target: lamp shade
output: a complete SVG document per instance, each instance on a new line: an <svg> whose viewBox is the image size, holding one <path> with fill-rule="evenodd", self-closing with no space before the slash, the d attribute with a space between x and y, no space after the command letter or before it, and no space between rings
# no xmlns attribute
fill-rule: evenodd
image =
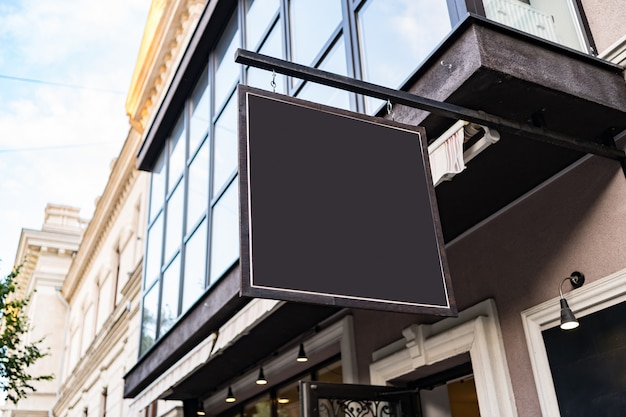
<svg viewBox="0 0 626 417"><path fill-rule="evenodd" d="M296 361L299 362L307 362L308 360L303 344L301 343L299 348L299 352Z"/></svg>
<svg viewBox="0 0 626 417"><path fill-rule="evenodd" d="M231 387L229 386L226 397L225 402L230 403L232 403L236 401L236 397L234 395Z"/></svg>
<svg viewBox="0 0 626 417"><path fill-rule="evenodd" d="M256 384L260 385L264 385L268 382L264 374L262 366L259 371L258 377L256 381Z"/></svg>
<svg viewBox="0 0 626 417"><path fill-rule="evenodd" d="M570 330L575 328L579 326L579 324L577 320L569 306L567 302L564 298L560 298L561 314L561 323L560 327L564 330Z"/></svg>

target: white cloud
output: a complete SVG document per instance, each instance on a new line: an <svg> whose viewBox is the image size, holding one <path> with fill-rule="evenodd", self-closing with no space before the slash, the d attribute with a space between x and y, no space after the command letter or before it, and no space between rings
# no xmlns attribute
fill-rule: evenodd
<svg viewBox="0 0 626 417"><path fill-rule="evenodd" d="M0 111L0 186L3 202L0 206L0 230L4 231L0 244L0 271L4 276L12 266L21 228L41 228L46 202L79 206L83 217L92 216L95 198L101 194L108 178L110 163L119 151L129 129L124 105L151 0L56 0L52 2L37 0L13 0L0 4L0 77ZM25 82L5 78L9 76L38 80L44 82ZM87 87L83 89L62 87L55 83ZM125 92L117 94L100 90Z"/></svg>

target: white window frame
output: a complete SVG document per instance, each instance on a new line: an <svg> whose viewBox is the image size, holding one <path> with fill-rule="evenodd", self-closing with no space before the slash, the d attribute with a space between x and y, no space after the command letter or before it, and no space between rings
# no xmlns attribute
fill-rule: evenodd
<svg viewBox="0 0 626 417"><path fill-rule="evenodd" d="M461 312L457 318L447 318L431 325L413 325L403 330L403 338L375 352L370 367L370 382L375 385L385 385L391 380L404 375L417 369L465 353L469 353L473 369L481 417L513 417L518 416L495 303L494 299L488 299Z"/></svg>
<svg viewBox="0 0 626 417"><path fill-rule="evenodd" d="M544 330L552 328L560 324L560 306L558 294L558 284L560 280L555 280L555 292L557 296L543 303L526 310L521 313L533 373L541 410L543 416L561 416L559 408L542 332ZM599 280L586 284L582 287L564 294L572 311L579 318L610 307L626 300L626 268Z"/></svg>

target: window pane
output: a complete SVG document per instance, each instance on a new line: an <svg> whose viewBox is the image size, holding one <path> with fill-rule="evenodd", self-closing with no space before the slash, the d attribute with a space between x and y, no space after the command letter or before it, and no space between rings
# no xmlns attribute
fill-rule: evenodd
<svg viewBox="0 0 626 417"><path fill-rule="evenodd" d="M215 282L239 257L239 233L238 210L238 182L235 180L213 208L213 218L212 222L210 278L211 283Z"/></svg>
<svg viewBox="0 0 626 417"><path fill-rule="evenodd" d="M167 213L165 243L165 261L169 260L177 249L180 247L182 238L183 203L184 191L183 183L181 182L175 190L167 203Z"/></svg>
<svg viewBox="0 0 626 417"><path fill-rule="evenodd" d="M229 102L217 121L215 127L214 160L213 165L214 169L213 186L213 197L224 187L226 181L231 177L237 166L237 126L236 97L232 96Z"/></svg>
<svg viewBox="0 0 626 417"><path fill-rule="evenodd" d="M170 265L163 275L163 289L160 313L159 337L166 333L172 326L175 322L178 315L178 306L180 279L180 256L178 256Z"/></svg>
<svg viewBox="0 0 626 417"><path fill-rule="evenodd" d="M318 84L307 82L299 92L298 97L315 102L349 110L350 104L349 93L346 91ZM322 62L319 69L342 75L347 75L346 56L343 35Z"/></svg>
<svg viewBox="0 0 626 417"><path fill-rule="evenodd" d="M151 222L161 209L164 201L165 189L165 163L164 165L165 157L165 152L161 152L161 153L152 172L151 177L150 209L150 213L149 217Z"/></svg>
<svg viewBox="0 0 626 417"><path fill-rule="evenodd" d="M190 134L189 139L190 157L196 149L205 136L206 136L209 124L209 117L210 113L209 104L208 75L208 70L205 69L194 90L191 97L191 117L189 125Z"/></svg>
<svg viewBox="0 0 626 417"><path fill-rule="evenodd" d="M246 43L247 49L253 50L257 48L262 36L270 25L273 18L277 13L279 4L279 0L246 0L246 7L247 12L246 17Z"/></svg>
<svg viewBox="0 0 626 417"><path fill-rule="evenodd" d="M295 382L277 390L277 409L278 417L300 417L300 405L299 398L298 383Z"/></svg>
<svg viewBox="0 0 626 417"><path fill-rule="evenodd" d="M270 56L284 59L281 32L279 23L272 30L268 37L259 51L259 53ZM272 90L271 82L274 79L271 71L262 70L258 68L248 67L247 72L247 81L248 85L268 90ZM285 94L285 76L280 74L275 74L276 92Z"/></svg>
<svg viewBox="0 0 626 417"><path fill-rule="evenodd" d="M207 234L207 221L205 220L194 233L194 234L189 240L186 245L185 258L182 308L183 312L188 310L191 305L203 294L205 287L206 266L207 250L206 252Z"/></svg>
<svg viewBox="0 0 626 417"><path fill-rule="evenodd" d="M319 0L315 1L307 0L290 0L290 10L292 37L292 61L307 65L314 65L313 59L318 55L325 44L329 41L330 37L342 21L341 1L335 0Z"/></svg>
<svg viewBox="0 0 626 417"><path fill-rule="evenodd" d="M343 381L341 361L339 361L322 368L318 372L318 376L316 380L323 382L336 383L342 383Z"/></svg>
<svg viewBox="0 0 626 417"><path fill-rule="evenodd" d="M140 354L145 353L154 343L156 339L156 324L158 309L158 284L155 284L145 296L143 300L141 335L141 339Z"/></svg>
<svg viewBox="0 0 626 417"><path fill-rule="evenodd" d="M182 116L181 116L172 132L169 142L170 148L170 153L168 183L168 191L174 188L178 179L182 174L185 163L185 154L184 121Z"/></svg>
<svg viewBox="0 0 626 417"><path fill-rule="evenodd" d="M358 12L358 24L364 80L392 88L399 88L401 84L451 30L451 25L446 3L445 1L422 0L369 0ZM368 111L373 110L374 102L367 98Z"/></svg>
<svg viewBox="0 0 626 417"><path fill-rule="evenodd" d="M272 401L267 393L260 398L245 405L243 412L243 417L271 417L272 415L271 411Z"/></svg>
<svg viewBox="0 0 626 417"><path fill-rule="evenodd" d="M161 265L161 254L163 242L163 216L159 215L148 231L144 278L144 289L157 278L159 274Z"/></svg>
<svg viewBox="0 0 626 417"><path fill-rule="evenodd" d="M239 77L239 67L234 60L235 51L239 46L239 34L236 17L236 12L231 19L227 27L215 49L216 59L215 82L214 81L215 97L215 106L219 109L224 101L230 94L234 87L235 82Z"/></svg>
<svg viewBox="0 0 626 417"><path fill-rule="evenodd" d="M187 223L187 233L193 229L197 224L201 216L206 212L208 205L209 161L209 142L205 141L203 145L192 162L189 169L188 188Z"/></svg>

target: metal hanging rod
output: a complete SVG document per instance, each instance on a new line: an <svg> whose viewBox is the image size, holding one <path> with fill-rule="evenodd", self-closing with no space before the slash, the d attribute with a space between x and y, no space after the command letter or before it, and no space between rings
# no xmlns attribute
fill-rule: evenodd
<svg viewBox="0 0 626 417"><path fill-rule="evenodd" d="M565 148L621 161L626 159L626 155L624 151L597 143L578 139L574 137L534 126L513 121L480 111L469 109L450 103L441 102L402 91L389 88L295 63L241 49L236 50L235 61L239 63L321 84L384 100L391 100L395 103L419 109L450 118L476 123L498 130L503 133L513 134L563 147Z"/></svg>

